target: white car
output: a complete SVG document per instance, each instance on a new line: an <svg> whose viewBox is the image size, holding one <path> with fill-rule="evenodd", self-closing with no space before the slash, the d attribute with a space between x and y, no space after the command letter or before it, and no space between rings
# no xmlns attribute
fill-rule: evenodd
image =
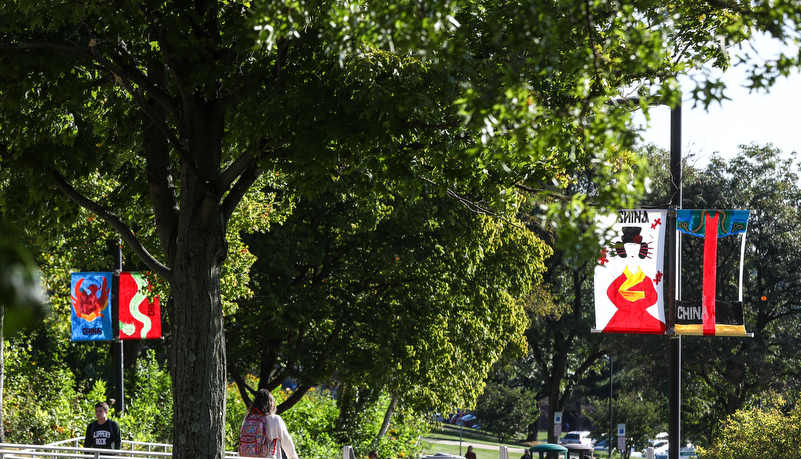
<svg viewBox="0 0 801 459"><path fill-rule="evenodd" d="M560 440L560 444L581 444L589 446L593 446L594 440L589 436L591 432L587 431L573 431L566 433L564 437Z"/></svg>

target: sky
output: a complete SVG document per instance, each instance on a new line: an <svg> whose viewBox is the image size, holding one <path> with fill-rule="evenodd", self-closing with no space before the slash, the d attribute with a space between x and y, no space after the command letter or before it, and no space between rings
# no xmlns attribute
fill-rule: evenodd
<svg viewBox="0 0 801 459"><path fill-rule="evenodd" d="M787 78L780 78L770 91L749 92L743 85L747 82L744 68L733 67L724 74L724 81L728 84L724 94L732 100L712 104L707 112L701 105L693 109L689 91L693 87L690 79L686 77L681 80L685 93L682 110L682 154L695 153L698 159L698 165L704 165L713 152L718 152L726 158L734 157L739 151L738 145L756 143L760 145L771 143L785 153L795 151L801 154L801 76L797 71ZM655 144L667 150L670 146L670 109L666 107L653 107L651 111L651 120L647 129L643 134L643 142ZM753 45L762 56L771 56L778 48L764 39L758 39ZM637 120L644 125L645 117L640 115Z"/></svg>

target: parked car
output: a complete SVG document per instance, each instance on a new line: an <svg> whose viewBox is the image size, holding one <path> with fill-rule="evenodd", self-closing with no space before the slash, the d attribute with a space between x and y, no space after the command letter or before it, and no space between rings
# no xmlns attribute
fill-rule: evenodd
<svg viewBox="0 0 801 459"><path fill-rule="evenodd" d="M472 427L475 421L475 416L472 414L466 414L459 419L456 424L461 426L468 427Z"/></svg>
<svg viewBox="0 0 801 459"><path fill-rule="evenodd" d="M452 425L457 425L460 419L464 416L468 414L469 413L463 412L459 412L461 413L457 413L450 417L451 418L447 422Z"/></svg>
<svg viewBox="0 0 801 459"><path fill-rule="evenodd" d="M689 446L680 449L679 455L680 459L684 459L697 458L695 447ZM664 451L654 455L654 459L668 459L668 451L666 448Z"/></svg>
<svg viewBox="0 0 801 459"><path fill-rule="evenodd" d="M561 444L581 444L589 446L592 446L594 442L590 436L590 431L571 431L565 434L565 435L560 441Z"/></svg>
<svg viewBox="0 0 801 459"><path fill-rule="evenodd" d="M596 441L593 446L594 451L608 451L607 441L603 439Z"/></svg>

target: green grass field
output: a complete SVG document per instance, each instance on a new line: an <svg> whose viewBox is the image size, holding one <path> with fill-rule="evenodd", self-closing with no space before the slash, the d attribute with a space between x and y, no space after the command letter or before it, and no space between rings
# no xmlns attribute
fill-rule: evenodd
<svg viewBox="0 0 801 459"><path fill-rule="evenodd" d="M498 459L499 455L498 446L504 445L510 449L509 459L517 459L521 457L523 449L533 446L536 442L526 442L522 439L508 439L503 443L499 443L496 437L482 432L467 428L461 429L456 426L444 424L439 429L433 429L424 440L424 453L429 456L439 452L453 455L462 456L467 452L467 446L472 445L478 459ZM545 431L539 431L537 437L539 442L547 442ZM595 458L609 458L608 452L600 453L596 451ZM451 444L435 443L430 440L442 440L457 443ZM459 443L461 435L461 453Z"/></svg>

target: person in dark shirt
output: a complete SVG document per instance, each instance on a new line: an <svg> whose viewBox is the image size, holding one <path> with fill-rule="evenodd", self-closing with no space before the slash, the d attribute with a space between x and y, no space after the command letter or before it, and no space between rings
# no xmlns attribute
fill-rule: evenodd
<svg viewBox="0 0 801 459"><path fill-rule="evenodd" d="M476 459L476 455L473 451L473 447L472 446L468 446L468 449L466 455L465 453L465 458L468 459Z"/></svg>
<svg viewBox="0 0 801 459"><path fill-rule="evenodd" d="M83 447L88 448L113 449L120 449L121 445L121 436L118 423L108 418L108 405L104 402L97 402L94 407L97 420L91 423L87 427L86 434Z"/></svg>

